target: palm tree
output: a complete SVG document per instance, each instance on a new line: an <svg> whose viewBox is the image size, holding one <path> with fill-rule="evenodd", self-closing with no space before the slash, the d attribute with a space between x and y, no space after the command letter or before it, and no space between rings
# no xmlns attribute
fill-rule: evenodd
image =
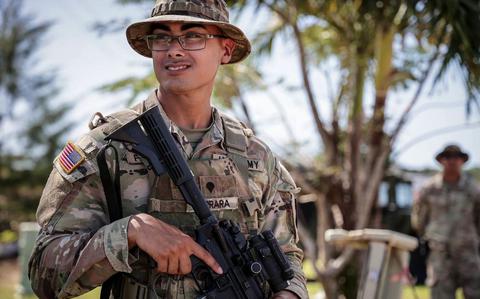
<svg viewBox="0 0 480 299"><path fill-rule="evenodd" d="M303 87L313 120L324 149L323 162L319 167L310 169L316 179L307 180L298 174L297 180L302 183L304 188L317 195L318 219L322 219L316 235L321 253L307 252L309 258L323 257L323 269L316 268L316 273L324 285L328 298L337 298L339 289L334 280L350 262L353 253L348 249L339 254L322 242L325 229L336 226L329 211L340 210L343 216L343 227L348 229L363 228L369 225L370 214L375 201L379 185L384 175L388 158L397 138L417 101L427 79L432 76L438 80L452 63L458 65L464 75L465 86L470 95L467 107L471 107L478 95L479 82L480 36L479 4L471 1L372 1L350 0L346 1L328 0L323 1L307 0L298 1L292 0L244 0L230 2L240 13L245 12L247 7L252 6L269 13L272 27L258 33L259 47L267 49L280 34L287 34L296 47L298 64L302 75ZM322 118L310 75L312 70L321 68L323 61L335 59L342 77L336 89L338 94L332 98L331 120L327 123ZM387 117L384 112L391 89L402 85L417 86L415 94L390 131L385 128ZM374 86L374 104L372 109L367 108L365 100L365 87L370 84ZM438 63L442 66L434 73L434 63ZM296 169L291 169L294 174L299 173Z"/></svg>

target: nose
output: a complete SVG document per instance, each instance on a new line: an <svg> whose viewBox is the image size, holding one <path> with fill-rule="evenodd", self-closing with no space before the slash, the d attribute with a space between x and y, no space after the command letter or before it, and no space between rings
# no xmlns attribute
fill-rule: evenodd
<svg viewBox="0 0 480 299"><path fill-rule="evenodd" d="M180 42L177 38L170 43L170 46L167 52L168 57L172 58L175 57L182 57L185 55L184 52L183 48L181 47Z"/></svg>

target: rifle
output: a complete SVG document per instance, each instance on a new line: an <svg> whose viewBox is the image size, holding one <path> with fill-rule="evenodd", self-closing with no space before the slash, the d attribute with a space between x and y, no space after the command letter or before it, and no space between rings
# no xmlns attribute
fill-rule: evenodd
<svg viewBox="0 0 480 299"><path fill-rule="evenodd" d="M231 220L218 220L209 208L203 195L195 182L193 174L178 148L157 107L153 107L126 124L109 135L106 139L127 143L131 146L133 151L147 159L158 176L166 172L179 189L186 202L191 206L200 221L200 225L195 231L195 240L211 254L223 269L223 274L218 275L205 264L195 256L191 256L192 268L191 275L201 290L201 294L198 299L222 298L237 299L253 299L266 298L262 287L266 282L274 293L287 287L294 274L272 231L268 230L247 239L240 231L239 226Z"/></svg>

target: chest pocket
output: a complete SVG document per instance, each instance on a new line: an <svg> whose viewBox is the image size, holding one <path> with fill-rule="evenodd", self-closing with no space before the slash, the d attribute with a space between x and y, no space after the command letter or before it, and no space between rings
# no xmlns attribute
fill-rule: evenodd
<svg viewBox="0 0 480 299"><path fill-rule="evenodd" d="M237 171L231 171L231 161L228 157L223 159L207 160L197 160L189 161L190 166L195 175L196 182L204 196L210 209L218 219L229 219L239 224L241 230L244 234L248 234L248 227L245 215L242 209L243 203L248 200L249 196L248 190ZM192 208L185 202L181 193L167 174L157 178L152 191L148 206L148 210L152 215L161 220L177 227L189 235L193 235L195 229L200 223L198 218L194 213Z"/></svg>

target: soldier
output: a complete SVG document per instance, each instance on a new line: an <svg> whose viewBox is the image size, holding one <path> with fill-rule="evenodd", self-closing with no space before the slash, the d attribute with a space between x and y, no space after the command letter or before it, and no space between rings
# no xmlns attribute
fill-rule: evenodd
<svg viewBox="0 0 480 299"><path fill-rule="evenodd" d="M157 0L151 17L131 25L126 30L128 42L134 50L144 56L152 58L154 71L160 85L147 99L132 108L104 117L99 112L90 125L91 131L74 143L69 142L54 162L54 167L43 192L37 212L37 219L41 228L29 266L29 273L33 289L40 298L68 298L80 295L98 286L115 273L122 273L122 292L119 298L141 298L147 284L145 274L151 266L135 248L139 248L156 262L156 272L161 273L153 287L158 298L195 298L198 294L197 284L187 275L191 270L190 256L194 254L218 273L222 273L222 269L208 252L190 237L198 223L176 187L167 175L156 176L146 160L132 152L126 144L111 142L116 151L107 150L107 163L111 171L118 170L123 215L122 219L109 223L107 204L95 157L105 143L104 138L113 131L149 108L157 106L174 137L196 176L199 186L217 217L232 219L239 223L244 234L275 228L276 236L296 275L288 288L272 295L272 298L308 298L305 279L301 267L303 253L296 245L298 238L296 226L295 194L299 191L289 174L267 146L239 121L223 114L211 105L211 95L217 70L220 65L239 62L250 54L250 43L241 30L229 23L226 5L223 0Z"/></svg>
<svg viewBox="0 0 480 299"><path fill-rule="evenodd" d="M431 288L431 298L440 299L455 298L456 289L462 287L465 299L480 298L480 260L479 249L480 227L480 191L471 177L461 171L463 165L468 159L468 155L455 145L449 145L436 156L436 160L443 166L443 172L436 175L422 188L414 203L412 215L412 225L427 242L430 248L430 253L427 264L427 283Z"/></svg>

